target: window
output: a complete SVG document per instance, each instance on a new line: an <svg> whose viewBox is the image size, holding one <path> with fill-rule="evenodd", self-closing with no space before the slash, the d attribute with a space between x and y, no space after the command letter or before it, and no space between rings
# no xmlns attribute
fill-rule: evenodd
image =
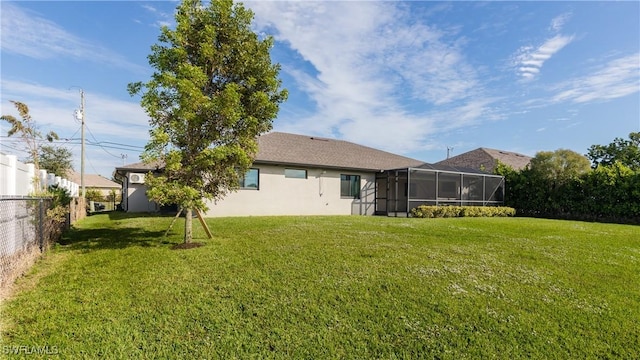
<svg viewBox="0 0 640 360"><path fill-rule="evenodd" d="M289 169L285 168L284 172L285 178L291 178L306 179L307 177L307 172L306 170L298 169Z"/></svg>
<svg viewBox="0 0 640 360"><path fill-rule="evenodd" d="M240 180L240 188L243 189L251 189L258 190L259 188L259 169L253 169L253 168L248 170L245 174Z"/></svg>
<svg viewBox="0 0 640 360"><path fill-rule="evenodd" d="M356 199L360 198L360 175L347 175L341 174L341 197L348 197Z"/></svg>

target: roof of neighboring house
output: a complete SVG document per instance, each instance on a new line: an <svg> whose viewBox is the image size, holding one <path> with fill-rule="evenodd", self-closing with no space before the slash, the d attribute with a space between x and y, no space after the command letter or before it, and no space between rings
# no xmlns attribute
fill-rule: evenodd
<svg viewBox="0 0 640 360"><path fill-rule="evenodd" d="M114 188L118 189L122 187L120 184L104 177L100 175L94 174L84 174L84 182L85 187L96 188ZM67 176L69 180L78 184L81 184L81 174L74 171L69 171Z"/></svg>
<svg viewBox="0 0 640 360"><path fill-rule="evenodd" d="M521 169L527 166L532 158L526 155L521 154L513 152L492 149L486 148L480 148L496 159L503 163L512 167L517 170Z"/></svg>
<svg viewBox="0 0 640 360"><path fill-rule="evenodd" d="M279 164L295 166L306 166L375 171L419 166L425 163L422 161L394 154L346 141L278 132L271 132L258 137L258 153L253 163L272 164ZM141 162L115 168L118 172L152 171L163 167L157 163L149 165Z"/></svg>
<svg viewBox="0 0 640 360"><path fill-rule="evenodd" d="M425 162L345 141L318 137L277 132L272 132L258 137L258 146L259 150L255 160L256 163L271 163L295 165L302 165L318 167L370 170L376 171L406 167L415 167L423 164Z"/></svg>
<svg viewBox="0 0 640 360"><path fill-rule="evenodd" d="M463 173L478 174L482 174L486 175L489 174L485 171L475 168L458 166L426 163L422 165L414 168L421 169L426 169L442 171L449 172Z"/></svg>
<svg viewBox="0 0 640 360"><path fill-rule="evenodd" d="M436 163L438 165L458 166L478 169L480 166L484 166L486 170L490 172L494 170L496 160L508 165L517 170L524 168L529 164L531 157L518 153L506 151L487 148L479 148Z"/></svg>
<svg viewBox="0 0 640 360"><path fill-rule="evenodd" d="M149 164L142 162L136 162L138 163L133 163L125 165L121 167L116 167L116 171L121 170L125 172L129 171L130 172L140 171L145 172L158 170L164 167L164 164L161 162L156 162Z"/></svg>

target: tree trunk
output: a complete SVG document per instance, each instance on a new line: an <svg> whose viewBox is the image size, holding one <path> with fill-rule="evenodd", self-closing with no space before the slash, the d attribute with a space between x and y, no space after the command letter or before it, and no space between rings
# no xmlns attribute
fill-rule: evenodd
<svg viewBox="0 0 640 360"><path fill-rule="evenodd" d="M184 208L185 216L185 228L184 239L184 243L190 243L192 240L192 225L193 221L192 212L192 208L186 208L185 210Z"/></svg>

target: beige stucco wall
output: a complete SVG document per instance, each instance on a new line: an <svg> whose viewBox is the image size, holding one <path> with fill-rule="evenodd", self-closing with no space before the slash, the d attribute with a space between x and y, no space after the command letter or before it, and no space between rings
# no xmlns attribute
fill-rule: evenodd
<svg viewBox="0 0 640 360"><path fill-rule="evenodd" d="M294 215L374 215L375 187L375 174L367 172L330 170L307 168L307 179L285 178L283 169L291 167L271 165L256 165L251 168L259 168L259 190L243 189L230 193L223 199L216 202L207 202L209 209L203 216L208 217L239 216ZM152 212L160 210L156 203L149 201L145 194L146 188L143 184L128 184L125 190L128 197L126 208L127 212ZM361 199L341 198L340 193L340 174L361 175ZM296 169L306 169L297 166Z"/></svg>
<svg viewBox="0 0 640 360"><path fill-rule="evenodd" d="M285 166L265 165L253 166L259 170L259 190L240 190L229 194L223 199L216 203L208 202L209 210L204 216L209 217L234 216L296 215L348 215L352 214L367 215L374 215L374 204L375 174L366 172L327 170L307 168L307 179L285 178L284 173ZM340 193L340 174L361 175L361 199L341 198Z"/></svg>
<svg viewBox="0 0 640 360"><path fill-rule="evenodd" d="M128 198L126 208L126 212L154 212L159 210L159 208L155 202L150 202L146 195L146 186L143 184L133 184L129 183L126 189L126 193Z"/></svg>

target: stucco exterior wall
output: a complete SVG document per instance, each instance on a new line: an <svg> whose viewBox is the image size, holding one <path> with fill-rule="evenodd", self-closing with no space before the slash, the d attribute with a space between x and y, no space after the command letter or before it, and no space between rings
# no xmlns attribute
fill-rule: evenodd
<svg viewBox="0 0 640 360"><path fill-rule="evenodd" d="M256 165L251 168L259 169L259 190L243 189L230 193L223 199L216 203L208 202L209 210L202 216L209 217L240 216L297 215L373 215L375 208L375 174L368 172L329 170L299 167L292 167L272 165ZM156 203L149 201L145 194L146 188L144 184L137 184L127 183L124 190L126 194L124 206L127 212L154 212L160 210ZM356 199L340 196L341 174L350 175L358 175L362 178L360 184L361 192L360 199ZM307 179L291 178L286 178L284 174L285 168L291 168L307 170Z"/></svg>
<svg viewBox="0 0 640 360"><path fill-rule="evenodd" d="M204 217L238 216L295 215L374 215L375 187L375 174L365 172L315 169L311 168L295 167L307 170L307 179L291 178L285 178L284 170L291 167L271 165L257 165L252 167L259 169L259 190L244 189L229 194L223 199L216 203L208 202L209 210ZM340 196L340 175L361 175L361 199L345 198Z"/></svg>
<svg viewBox="0 0 640 360"><path fill-rule="evenodd" d="M129 183L125 189L127 197L125 208L127 212L155 212L159 210L158 206L155 202L149 201L146 195L146 186L143 184L133 184Z"/></svg>

